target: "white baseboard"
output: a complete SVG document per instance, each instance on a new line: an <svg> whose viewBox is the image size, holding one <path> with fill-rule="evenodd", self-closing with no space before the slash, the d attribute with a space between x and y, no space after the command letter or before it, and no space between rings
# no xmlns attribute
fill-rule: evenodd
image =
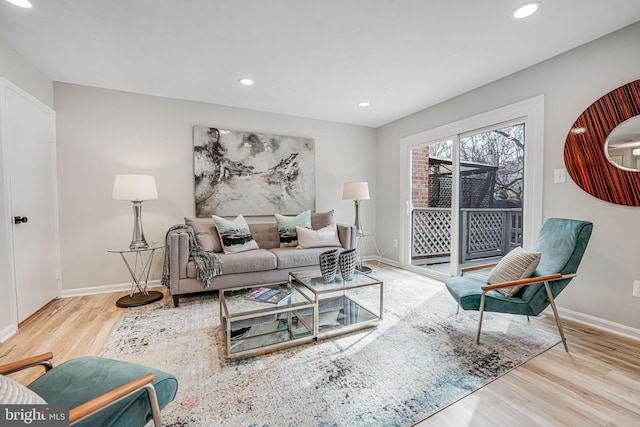
<svg viewBox="0 0 640 427"><path fill-rule="evenodd" d="M120 284L104 285L97 286L72 289L62 291L61 298L84 296L98 294L115 292L128 291L131 289L131 283L124 283ZM148 283L148 288L158 287L162 286L160 280L150 280Z"/></svg>
<svg viewBox="0 0 640 427"><path fill-rule="evenodd" d="M16 325L12 324L0 331L0 343L3 343L16 333L18 329Z"/></svg>
<svg viewBox="0 0 640 427"><path fill-rule="evenodd" d="M565 319L591 327L600 330L614 334L640 341L640 329L638 329L600 318L561 307L557 307L561 320ZM549 307L543 312L553 318L553 313L550 307Z"/></svg>
<svg viewBox="0 0 640 427"><path fill-rule="evenodd" d="M383 257L377 256L368 256L364 257L365 261L369 261L378 262L390 265L391 266L400 268L400 266L399 262Z"/></svg>

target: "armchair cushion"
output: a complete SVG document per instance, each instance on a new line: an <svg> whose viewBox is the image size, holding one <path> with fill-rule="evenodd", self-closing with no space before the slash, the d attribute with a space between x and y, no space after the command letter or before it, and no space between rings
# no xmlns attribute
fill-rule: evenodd
<svg viewBox="0 0 640 427"><path fill-rule="evenodd" d="M488 276L487 281L490 284L494 284L514 281L531 277L532 274L538 265L541 257L541 253L535 252L527 251L520 247L517 247L504 256ZM504 295L509 296L516 295L523 286L514 286L497 290Z"/></svg>
<svg viewBox="0 0 640 427"><path fill-rule="evenodd" d="M97 357L80 357L66 362L50 370L41 376L27 387L44 398L50 404L69 405L70 409L76 407L148 373L152 373L155 377L153 384L155 388L160 409L173 400L177 391L177 380L173 375L159 370L144 366L116 360ZM105 426L114 427L145 426L146 418L151 411L146 391L142 390L135 394L116 403L82 420L75 426Z"/></svg>

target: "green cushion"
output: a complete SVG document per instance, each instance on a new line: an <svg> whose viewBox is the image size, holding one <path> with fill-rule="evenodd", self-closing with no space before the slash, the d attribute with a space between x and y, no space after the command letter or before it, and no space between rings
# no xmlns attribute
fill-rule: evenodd
<svg viewBox="0 0 640 427"><path fill-rule="evenodd" d="M484 281L468 277L459 276L448 279L445 284L449 292L464 310L479 310L482 292L481 287L489 284ZM485 311L492 312L500 312L513 314L530 315L536 315L527 302L517 297L508 297L496 291L488 291L485 297Z"/></svg>
<svg viewBox="0 0 640 427"><path fill-rule="evenodd" d="M31 383L28 387L46 400L50 404L59 404L68 405L72 409L92 399L127 383L148 373L154 374L155 378L153 384L156 390L159 405L161 409L174 399L177 389L177 380L173 375L159 370L131 363L96 357L80 357L61 364L46 373ZM151 411L146 391L143 390L87 418L76 425L85 427L94 426L117 427L144 426Z"/></svg>

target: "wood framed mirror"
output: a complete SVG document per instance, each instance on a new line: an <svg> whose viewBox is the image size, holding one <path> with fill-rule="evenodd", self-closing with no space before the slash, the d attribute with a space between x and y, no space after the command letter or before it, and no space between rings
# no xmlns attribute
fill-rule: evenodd
<svg viewBox="0 0 640 427"><path fill-rule="evenodd" d="M574 123L567 136L564 151L564 159L567 171L575 183L586 192L602 200L612 203L630 206L640 206L640 138L636 141L634 135L640 127L640 79L612 91L597 100L582 113ZM630 157L625 161L625 154ZM634 149L639 156L633 154ZM638 147L633 146L638 141Z"/></svg>

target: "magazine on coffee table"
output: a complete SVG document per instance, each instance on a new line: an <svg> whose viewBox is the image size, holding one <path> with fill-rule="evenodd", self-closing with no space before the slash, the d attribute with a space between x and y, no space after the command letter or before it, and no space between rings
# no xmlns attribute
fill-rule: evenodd
<svg viewBox="0 0 640 427"><path fill-rule="evenodd" d="M276 304L281 302L285 300L290 297L291 293L290 291L276 289L264 287L260 287L249 294L245 296L245 298L251 300Z"/></svg>

